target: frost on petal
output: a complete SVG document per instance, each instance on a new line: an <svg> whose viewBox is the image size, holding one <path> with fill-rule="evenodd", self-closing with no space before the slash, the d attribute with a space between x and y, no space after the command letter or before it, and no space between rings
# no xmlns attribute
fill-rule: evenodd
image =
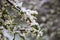
<svg viewBox="0 0 60 40"><path fill-rule="evenodd" d="M17 3L18 8L19 7L22 7L23 2L19 3Z"/></svg>
<svg viewBox="0 0 60 40"><path fill-rule="evenodd" d="M26 12L26 8L22 7L21 10L21 11Z"/></svg>

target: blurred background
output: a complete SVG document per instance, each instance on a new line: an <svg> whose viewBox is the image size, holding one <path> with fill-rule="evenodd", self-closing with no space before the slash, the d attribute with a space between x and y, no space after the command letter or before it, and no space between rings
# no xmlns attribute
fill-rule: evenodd
<svg viewBox="0 0 60 40"><path fill-rule="evenodd" d="M60 0L19 0L19 2L23 2L23 7L26 7L27 9L36 10L38 11L38 16L37 16L37 20L36 20L39 24L44 33L43 33L43 37L40 40L60 40ZM14 13L17 13L17 11L15 10L10 9L10 7L7 8L7 9L10 12L11 17L14 17L15 15L18 15L18 14L14 14ZM6 0L0 0L0 12L3 6L3 7ZM16 19L16 21L19 21L19 18ZM1 21L1 18L0 18L0 21ZM13 0L10 1L13 1ZM10 5L11 6L11 5ZM13 14L12 13L13 13ZM0 15L1 16L1 15Z"/></svg>

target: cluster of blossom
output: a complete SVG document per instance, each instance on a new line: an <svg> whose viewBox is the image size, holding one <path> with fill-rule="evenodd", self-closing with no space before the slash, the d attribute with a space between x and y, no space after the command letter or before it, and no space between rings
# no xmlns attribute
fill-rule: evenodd
<svg viewBox="0 0 60 40"><path fill-rule="evenodd" d="M26 20L27 24L29 24L30 27L35 26L37 26L38 30L40 30L39 25L36 21L36 15L39 13L35 10L26 9L25 7L22 7L23 2L20 2L17 0L14 1L16 2L10 1L16 8L17 9L20 10L20 14L22 15L22 20ZM21 9L19 9L19 8L20 8Z"/></svg>
<svg viewBox="0 0 60 40"><path fill-rule="evenodd" d="M19 40L19 35L25 38L23 38L23 39L26 38L25 34L27 34L31 32L34 36L34 34L37 35L37 39L39 36L40 38L40 34L42 36L43 33L42 32L40 29L39 25L36 21L37 17L36 19L36 14L37 16L38 12L34 10L27 9L24 7L22 7L22 1L20 4L17 0L15 3L11 1L10 1L16 8L17 9L20 11L20 15L22 18L21 19L22 21L25 20L28 26L26 27L28 28L21 28L21 26L19 25L16 27L12 27L13 25L12 26L14 19L10 20L12 19L8 20L6 20L5 23L5 25L10 24L10 27L8 26L7 25L8 29L5 29L5 28L2 30L4 37L8 38L10 40L14 40L12 39L16 40ZM13 32L11 32L11 29L13 29ZM9 15L9 17L10 17L10 16ZM19 28L19 29L18 30L18 28ZM18 34L17 35L17 33L18 33ZM37 34L37 33L38 33L39 34ZM16 39L16 37L17 37L17 38ZM26 40L27 39L25 39L25 40Z"/></svg>

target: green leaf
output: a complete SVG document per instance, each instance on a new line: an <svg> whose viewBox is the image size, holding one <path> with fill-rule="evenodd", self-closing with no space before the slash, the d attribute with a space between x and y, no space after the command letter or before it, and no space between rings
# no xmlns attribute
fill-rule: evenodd
<svg viewBox="0 0 60 40"><path fill-rule="evenodd" d="M8 14L5 8L2 12L2 15L7 14L8 16Z"/></svg>
<svg viewBox="0 0 60 40"><path fill-rule="evenodd" d="M24 15L24 12L21 11L20 14L23 15Z"/></svg>
<svg viewBox="0 0 60 40"><path fill-rule="evenodd" d="M39 30L38 25L34 25L34 28L37 30Z"/></svg>
<svg viewBox="0 0 60 40"><path fill-rule="evenodd" d="M13 6L14 9L17 9L15 8L17 7Z"/></svg>
<svg viewBox="0 0 60 40"><path fill-rule="evenodd" d="M38 15L36 14L30 14L33 15L35 17Z"/></svg>

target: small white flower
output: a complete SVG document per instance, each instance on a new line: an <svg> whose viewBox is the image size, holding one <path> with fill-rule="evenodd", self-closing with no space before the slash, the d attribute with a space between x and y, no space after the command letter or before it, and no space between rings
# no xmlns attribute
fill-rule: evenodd
<svg viewBox="0 0 60 40"><path fill-rule="evenodd" d="M33 22L32 21L31 26L34 25L38 25L38 23L37 22Z"/></svg>
<svg viewBox="0 0 60 40"><path fill-rule="evenodd" d="M26 11L30 13L32 11L30 9L26 9L28 10Z"/></svg>
<svg viewBox="0 0 60 40"><path fill-rule="evenodd" d="M27 17L28 16L30 16L32 15L28 12L26 12Z"/></svg>
<svg viewBox="0 0 60 40"><path fill-rule="evenodd" d="M36 11L31 11L31 14L38 14L38 12Z"/></svg>
<svg viewBox="0 0 60 40"><path fill-rule="evenodd" d="M22 12L26 12L26 8L22 7L21 10Z"/></svg>
<svg viewBox="0 0 60 40"><path fill-rule="evenodd" d="M43 32L41 31L38 33L42 36L43 36Z"/></svg>
<svg viewBox="0 0 60 40"><path fill-rule="evenodd" d="M19 7L22 7L23 2L19 3L17 3L18 8Z"/></svg>

